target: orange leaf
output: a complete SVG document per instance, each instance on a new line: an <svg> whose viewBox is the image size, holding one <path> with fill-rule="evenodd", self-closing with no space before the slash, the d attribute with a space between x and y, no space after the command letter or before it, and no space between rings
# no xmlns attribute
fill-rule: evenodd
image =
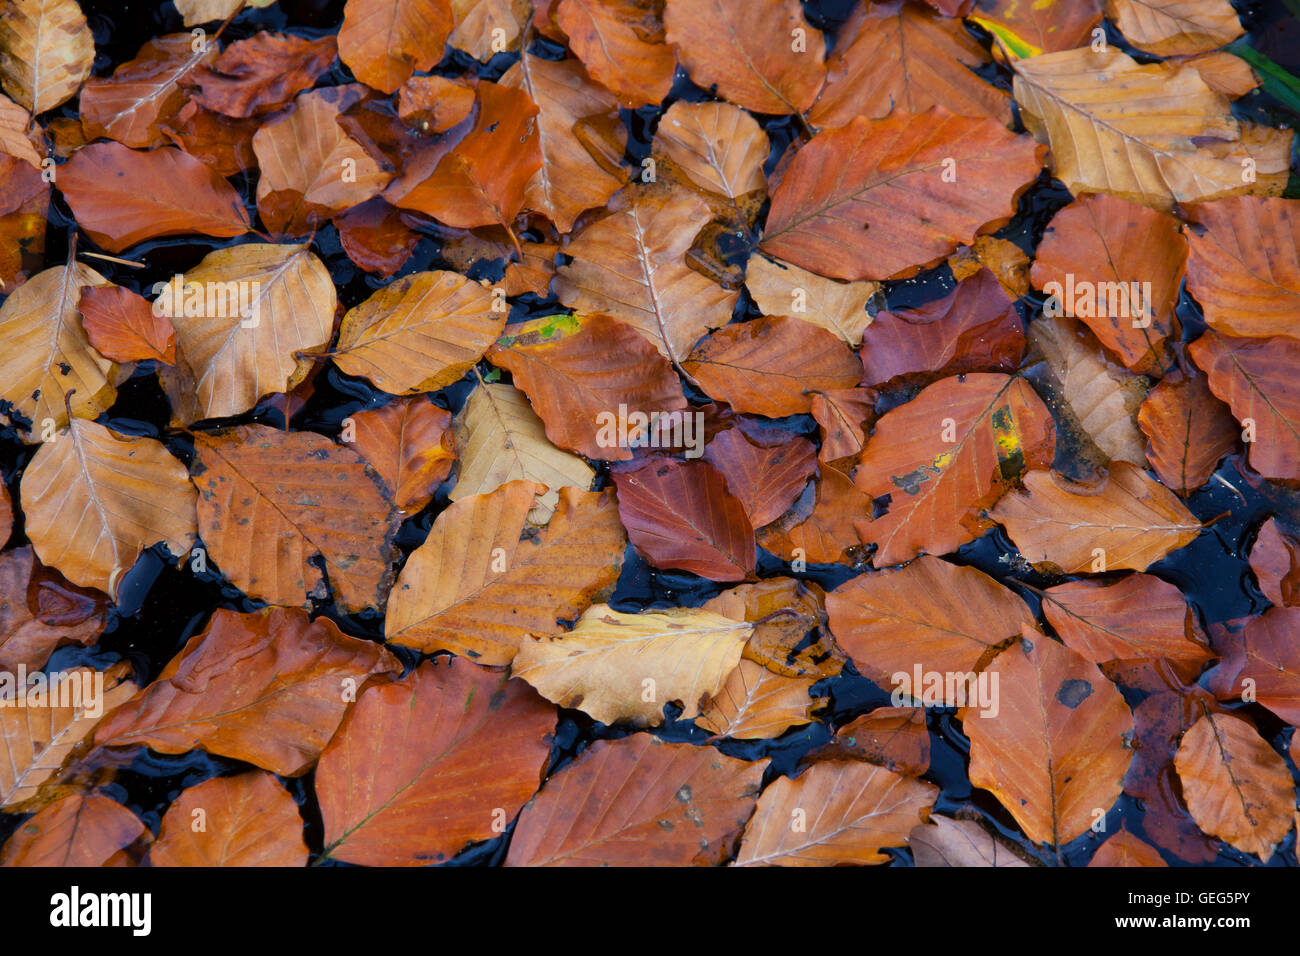
<svg viewBox="0 0 1300 956"><path fill-rule="evenodd" d="M125 851L149 833L139 818L119 803L96 793L70 795L46 807L19 827L0 850L0 866L47 867L80 867L133 866L134 862Z"/></svg>
<svg viewBox="0 0 1300 956"><path fill-rule="evenodd" d="M158 838L149 851L149 862L151 866L178 867L304 867L309 854L302 835L302 820L294 799L271 774L256 771L232 777L213 778L183 791L170 806L162 820ZM199 830L193 829L199 812L205 826Z"/></svg>
<svg viewBox="0 0 1300 956"><path fill-rule="evenodd" d="M92 590L79 588L67 581L58 571L43 567L36 559L30 545L0 554L0 670L14 672L21 664L32 671L42 668L55 649L68 644L93 644L105 625L109 605L105 596Z"/></svg>
<svg viewBox="0 0 1300 956"><path fill-rule="evenodd" d="M555 24L567 35L570 47L592 77L618 96L621 106L632 109L662 101L671 89L676 63L673 47L665 43L663 28L655 11L656 4L647 0L560 0L554 9Z"/></svg>
<svg viewBox="0 0 1300 956"><path fill-rule="evenodd" d="M1149 393L1138 412L1138 424L1149 441L1146 456L1156 473L1167 486L1181 494L1195 490L1211 479L1220 459L1236 450L1240 432L1228 408L1211 391L1206 377L1192 368L1187 373L1177 369L1166 375Z"/></svg>
<svg viewBox="0 0 1300 956"><path fill-rule="evenodd" d="M1249 553L1249 563L1265 596L1274 604L1280 606L1300 606L1300 541L1282 529L1276 519L1270 518L1261 528Z"/></svg>
<svg viewBox="0 0 1300 956"><path fill-rule="evenodd" d="M449 475L456 458L450 413L424 398L393 401L378 409L355 413L351 418L354 424L356 448L384 481L398 510L408 513L418 512L431 500L436 489Z"/></svg>
<svg viewBox="0 0 1300 956"><path fill-rule="evenodd" d="M88 339L93 347L107 358L117 362L156 360L172 365L176 359L175 332L168 317L154 310L144 298L121 286L83 286L78 307Z"/></svg>
<svg viewBox="0 0 1300 956"><path fill-rule="evenodd" d="M359 80L384 93L391 94L416 71L429 71L442 59L447 38L454 26L450 0L348 0L337 39L339 56Z"/></svg>
<svg viewBox="0 0 1300 956"><path fill-rule="evenodd" d="M1156 850L1126 830L1122 830L1106 840L1097 850L1088 864L1088 868L1097 867L1167 867L1168 865Z"/></svg>
<svg viewBox="0 0 1300 956"><path fill-rule="evenodd" d="M271 113L285 106L301 91L310 88L329 68L338 52L334 36L313 40L292 35L259 32L248 38L231 43L214 61L205 61L192 75L191 82L199 88L193 98L200 106L229 117L244 118Z"/></svg>
<svg viewBox="0 0 1300 956"><path fill-rule="evenodd" d="M859 717L837 730L834 738L811 755L818 760L833 758L861 760L876 764L902 775L920 777L930 766L930 742L925 709L921 707L882 707Z"/></svg>

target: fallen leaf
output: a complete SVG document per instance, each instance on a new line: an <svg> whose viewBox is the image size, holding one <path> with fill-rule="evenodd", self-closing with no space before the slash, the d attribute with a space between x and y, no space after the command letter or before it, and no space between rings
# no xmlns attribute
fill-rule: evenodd
<svg viewBox="0 0 1300 956"><path fill-rule="evenodd" d="M83 287L109 285L104 277L78 261L40 271L9 294L0 309L0 397L29 422L23 441L37 442L48 428L66 427L70 416L93 419L112 405L117 394L111 378L115 376L116 365L93 350L79 319L76 307Z"/></svg>
<svg viewBox="0 0 1300 956"><path fill-rule="evenodd" d="M1014 371L1019 365L1026 348L1024 324L1013 303L991 272L983 270L960 282L950 295L912 309L880 311L862 336L861 358L864 371L863 382L868 385L898 384L900 380L923 381L930 378L974 371Z"/></svg>
<svg viewBox="0 0 1300 956"><path fill-rule="evenodd" d="M621 106L633 109L661 101L669 94L676 65L676 57L672 46L664 42L664 29L654 3L647 0L560 0L554 6L554 22L567 37L570 48L593 78L617 96Z"/></svg>
<svg viewBox="0 0 1300 956"><path fill-rule="evenodd" d="M473 87L449 78L436 75L417 76L407 79L398 90L397 111L403 122L426 132L436 133L447 132L470 116L475 104L475 92Z"/></svg>
<svg viewBox="0 0 1300 956"><path fill-rule="evenodd" d="M1300 662L1295 645L1296 628L1300 625L1300 608L1274 607L1247 622L1241 633L1244 653L1243 667L1235 674L1235 687L1251 686L1257 702L1290 724L1300 723Z"/></svg>
<svg viewBox="0 0 1300 956"><path fill-rule="evenodd" d="M187 102L170 122L160 127L167 140L210 167L220 176L227 177L253 170L256 166L256 158L252 146L252 139L262 121L257 118L236 120L203 108L192 100Z"/></svg>
<svg viewBox="0 0 1300 956"><path fill-rule="evenodd" d="M287 432L260 425L246 425L215 433L196 433L192 476L199 493L197 510L199 532L212 557L233 584L252 597L279 605L311 608L313 599L326 599L331 588L339 607L349 612L382 606L393 578L391 566L399 519L380 478L358 453L313 432Z"/></svg>
<svg viewBox="0 0 1300 956"><path fill-rule="evenodd" d="M449 45L467 52L477 60L488 61L498 52L511 51L517 47L524 28L531 16L532 0L450 0L455 20L455 26L448 39Z"/></svg>
<svg viewBox="0 0 1300 956"><path fill-rule="evenodd" d="M491 493L461 499L439 514L426 541L409 556L386 609L386 640L427 653L448 650L487 666L508 665L525 638L562 634L561 621L571 620L587 609L594 596L612 588L619 574L627 541L611 493L588 492L569 487L560 489L559 507L545 528L535 533L527 523L539 486L527 481L512 481Z"/></svg>
<svg viewBox="0 0 1300 956"><path fill-rule="evenodd" d="M866 445L864 429L869 430L875 420L876 393L872 389L854 388L825 390L812 395L810 412L818 424L821 436L821 445L818 455L819 460L829 463L846 459L856 459Z"/></svg>
<svg viewBox="0 0 1300 956"><path fill-rule="evenodd" d="M1244 34L1236 12L1227 0L1107 0L1107 13L1127 41L1142 51L1161 56L1201 53L1226 45Z"/></svg>
<svg viewBox="0 0 1300 956"><path fill-rule="evenodd" d="M547 439L542 421L537 417L524 394L509 384L480 384L472 393L453 423L460 462L456 483L448 496L454 503L469 496L492 492L508 481L525 480L547 486L549 490L536 498L528 521L535 526L545 525L552 516L562 488L568 486L586 492L591 486L596 473L582 458L557 448Z"/></svg>
<svg viewBox="0 0 1300 956"><path fill-rule="evenodd" d="M821 129L843 126L859 116L880 120L896 108L915 115L937 105L963 116L992 118L1005 125L1010 122L1010 96L984 80L971 69L989 62L984 48L967 31L960 20L943 17L914 3L895 0L856 8L840 30L835 50L827 63L827 81L809 115L810 121Z"/></svg>
<svg viewBox="0 0 1300 956"><path fill-rule="evenodd" d="M903 775L919 777L930 768L930 743L925 710L921 707L881 707L857 718L837 730L834 738L809 756L816 760L839 758L861 760L876 764Z"/></svg>
<svg viewBox="0 0 1300 956"><path fill-rule="evenodd" d="M685 570L716 581L737 581L752 576L756 563L754 531L743 502L729 491L725 477L708 462L652 458L633 469L611 475L618 490L619 516L637 553L654 567Z"/></svg>
<svg viewBox="0 0 1300 956"><path fill-rule="evenodd" d="M734 203L746 195L767 186L763 170L770 148L768 137L756 120L745 111L727 103L717 101L694 103L679 99L669 107L660 120L654 136L652 154L677 166L698 189L719 195Z"/></svg>
<svg viewBox="0 0 1300 956"><path fill-rule="evenodd" d="M780 517L793 503L817 469L814 446L804 438L796 437L786 444L772 447L754 445L737 427L720 433L704 449L704 458L722 473L731 494L739 500L752 526L757 529Z"/></svg>
<svg viewBox="0 0 1300 956"><path fill-rule="evenodd" d="M940 791L934 785L901 775L884 768L856 761L818 761L797 778L779 777L765 789L746 831L735 865L826 866L888 863L892 858L881 849L904 846L913 828L926 821Z"/></svg>
<svg viewBox="0 0 1300 956"><path fill-rule="evenodd" d="M1174 217L1107 194L1083 195L1055 215L1045 231L1030 276L1036 288L1045 289L1054 282L1057 312L1082 320L1129 369L1144 373L1156 371L1168 365L1165 340L1178 327L1174 311L1187 261L1187 244Z"/></svg>
<svg viewBox="0 0 1300 956"><path fill-rule="evenodd" d="M727 679L722 688L695 720L697 726L717 736L735 739L767 739L779 737L791 727L812 723L811 711L825 705L827 698L810 696L810 690L817 678L792 678L781 676L753 661L742 659Z"/></svg>
<svg viewBox="0 0 1300 956"><path fill-rule="evenodd" d="M1240 58L1226 51L1216 51L1192 57L1187 62L1197 70L1210 88L1227 96L1232 100L1241 97L1261 86L1261 81L1249 64Z"/></svg>
<svg viewBox="0 0 1300 956"><path fill-rule="evenodd" d="M737 666L752 626L694 607L630 614L615 611L606 605L595 605L584 612L572 630L557 637L535 636L522 640L510 673L526 681L559 707L578 709L604 724L627 721L637 726L657 726L664 721L663 706L674 701L682 703L681 719L689 720L699 715Z"/></svg>
<svg viewBox="0 0 1300 956"><path fill-rule="evenodd" d="M119 748L143 745L161 754L180 754L196 749L248 763L282 776L300 776L313 766L359 689L369 678L401 671L397 660L379 645L343 635L328 617L309 622L305 612L275 608L244 614L218 608L204 631L192 637L149 686L110 714L95 730L95 747Z"/></svg>
<svg viewBox="0 0 1300 956"><path fill-rule="evenodd" d="M51 197L51 187L27 159L0 154L0 290L12 290L44 265L48 211ZM4 129L0 126L0 150L4 149Z"/></svg>
<svg viewBox="0 0 1300 956"><path fill-rule="evenodd" d="M1293 780L1282 758L1263 740L1249 722L1233 715L1205 713L1184 735L1174 762L1188 809L1199 827L1244 853L1255 854L1265 863L1291 828L1295 793Z"/></svg>
<svg viewBox="0 0 1300 956"><path fill-rule="evenodd" d="M148 836L148 830L138 817L119 803L97 793L73 793L46 807L19 827L0 850L0 867L94 867L135 865L125 850Z"/></svg>
<svg viewBox="0 0 1300 956"><path fill-rule="evenodd" d="M554 284L555 294L565 305L583 312L605 312L637 330L673 363L681 361L703 334L729 323L738 294L689 267L686 257L698 233L713 218L706 201L684 192L652 196L637 190L615 196L610 213L583 227L563 250L573 261L558 268Z"/></svg>
<svg viewBox="0 0 1300 956"><path fill-rule="evenodd" d="M410 514L420 511L428 504L437 488L449 475L456 459L451 413L421 398L390 402L381 408L356 413L350 417L355 428L355 448L382 478L398 510Z"/></svg>
<svg viewBox="0 0 1300 956"><path fill-rule="evenodd" d="M444 861L472 841L493 839L537 789L548 761L556 713L523 683L466 662L453 659L424 663L400 681L374 686L365 691L321 757L315 778L324 824L325 855L336 860L374 866L411 866Z"/></svg>
<svg viewBox="0 0 1300 956"><path fill-rule="evenodd" d="M155 359L167 364L175 363L175 333L168 318L155 312L147 300L133 292L118 285L84 286L77 306L87 338L96 351L112 361L122 363Z"/></svg>
<svg viewBox="0 0 1300 956"><path fill-rule="evenodd" d="M1012 540L1030 564L1058 569L1064 573L1127 569L1142 571L1171 552L1188 544L1198 535L1202 525L1171 492L1139 468L1126 462L1113 462L1104 484L1099 487L1076 485L1074 491L1047 470L1032 470L1023 476L1024 491L1015 491L1003 498L991 512L991 517L1005 526Z"/></svg>
<svg viewBox="0 0 1300 956"><path fill-rule="evenodd" d="M0 554L0 670L15 672L21 665L32 671L42 668L55 649L68 644L93 645L104 627L109 609L108 600L98 592L79 588L69 582L56 570L46 568L37 561L29 545Z"/></svg>
<svg viewBox="0 0 1300 956"><path fill-rule="evenodd" d="M1222 458L1236 450L1240 434L1229 409L1212 394L1205 376L1192 368L1187 371L1176 370L1167 375L1149 392L1138 413L1138 423L1148 441L1146 455L1152 467L1165 485L1181 494L1189 493L1209 481Z"/></svg>
<svg viewBox="0 0 1300 956"><path fill-rule="evenodd" d="M1294 479L1300 475L1300 393L1295 388L1294 370L1300 362L1300 343L1288 338L1260 340L1229 338L1209 330L1187 348L1195 364L1207 373L1210 390L1231 408L1233 416L1244 426L1242 432L1250 466L1265 478Z"/></svg>
<svg viewBox="0 0 1300 956"><path fill-rule="evenodd" d="M442 58L447 38L454 26L450 0L347 0L342 23L337 38L339 56L361 83L387 94L393 93L416 71L430 71Z"/></svg>
<svg viewBox="0 0 1300 956"><path fill-rule="evenodd" d="M1089 862L1087 867L1167 867L1168 865L1156 850L1126 830L1121 830L1106 840L1097 850Z"/></svg>
<svg viewBox="0 0 1300 956"><path fill-rule="evenodd" d="M335 287L325 266L305 245L251 243L214 250L170 286L169 300L154 306L170 319L175 329L178 358L195 376L184 391L178 385L168 389L174 412L184 425L200 419L234 416L253 408L264 395L289 392L305 378L313 360L297 355L322 351L331 337L337 298Z"/></svg>
<svg viewBox="0 0 1300 956"><path fill-rule="evenodd" d="M664 18L668 43L675 45L679 59L692 80L702 88L716 90L717 95L754 112L780 115L803 112L811 107L826 76L823 33L809 23L798 0L776 0L756 6L741 0L666 0ZM560 24L572 35L561 15Z"/></svg>
<svg viewBox="0 0 1300 956"><path fill-rule="evenodd" d="M477 362L505 328L507 313L496 308L492 291L455 272L438 271L412 273L389 283L345 314L332 358L342 372L367 378L384 391L397 395L439 390L462 378Z"/></svg>
<svg viewBox="0 0 1300 956"><path fill-rule="evenodd" d="M991 373L975 373L944 379L924 389L915 399L881 416L854 473L854 485L877 503L876 511L853 521L862 543L877 545L873 563L878 567L900 563L922 553L945 554L974 539L991 525L983 512L1001 497L1024 469L1046 466L1053 453L1055 431L1049 411L1024 379Z"/></svg>
<svg viewBox="0 0 1300 956"><path fill-rule="evenodd" d="M1044 52L1055 52L1087 45L1094 30L1102 20L1103 0L985 0L978 0L975 11L969 18L1006 42L1018 56L1036 56Z"/></svg>
<svg viewBox="0 0 1300 956"><path fill-rule="evenodd" d="M1096 818L1094 810L1108 811L1120 795L1121 783L1132 756L1128 743L1133 731L1132 715L1119 692L1087 659L1027 628L1021 639L994 659L984 673L999 677L999 708L996 716L978 716L973 706L960 712L970 743L970 778L972 785L992 791L1032 842L1061 846L1089 830Z"/></svg>
<svg viewBox="0 0 1300 956"><path fill-rule="evenodd" d="M268 114L284 107L300 92L308 89L329 69L337 54L337 45L333 36L314 40L287 34L259 32L247 38L232 43L217 57L205 60L190 77L190 82L199 88L192 99L202 107L229 117L244 118Z"/></svg>
<svg viewBox="0 0 1300 956"><path fill-rule="evenodd" d="M730 857L743 827L753 813L766 760L750 762L726 756L710 747L664 742L645 733L614 741L597 741L571 765L549 779L519 817L506 860L506 866L625 866L718 865Z"/></svg>
<svg viewBox="0 0 1300 956"><path fill-rule="evenodd" d="M1261 528L1249 553L1249 563L1263 593L1275 606L1300 606L1300 542L1291 534L1283 530L1275 518L1270 518Z"/></svg>
<svg viewBox="0 0 1300 956"><path fill-rule="evenodd" d="M174 4L178 12L182 14L184 25L188 27L210 22L225 20L233 16L244 8L264 8L275 2L275 0L174 0Z"/></svg>
<svg viewBox="0 0 1300 956"><path fill-rule="evenodd" d="M1025 124L1039 141L1052 144L1052 171L1074 195L1100 191L1166 211L1175 203L1201 202L1242 193L1280 193L1290 152L1290 133L1267 130L1264 139L1254 140L1230 113L1226 98L1210 89L1193 66L1158 63L1140 65L1122 51L1109 47L1100 53L1086 47L1015 61L1014 92ZM1242 158L1255 160L1258 180L1249 183L1242 175Z"/></svg>
<svg viewBox="0 0 1300 956"><path fill-rule="evenodd" d="M1015 136L995 120L951 115L937 106L918 115L899 110L878 121L857 116L845 126L821 132L796 154L773 194L761 249L779 258L829 277L849 280L903 278L937 262L993 225L1011 218L1018 197L1038 175L1042 151L1027 138ZM833 182L823 175L826 169L840 170Z"/></svg>
<svg viewBox="0 0 1300 956"><path fill-rule="evenodd" d="M954 819L939 815L931 815L929 823L917 827L909 834L908 841L916 867L1025 867L1029 865L1015 855L1002 843L991 835L978 823L972 820Z"/></svg>
<svg viewBox="0 0 1300 956"><path fill-rule="evenodd" d="M90 74L95 56L94 39L79 5L73 0L8 0L0 17L0 80L11 98L34 115L46 112L72 98Z"/></svg>
<svg viewBox="0 0 1300 956"><path fill-rule="evenodd" d="M68 430L41 445L23 475L20 491L26 516L25 531L42 562L57 569L75 584L100 589L116 602L120 582L144 549L162 542L174 556L187 556L195 537L195 494L185 468L160 442L150 438L121 435L86 419L72 419Z"/></svg>
<svg viewBox="0 0 1300 956"><path fill-rule="evenodd" d="M825 628L824 594L816 584L785 577L771 577L729 588L703 604L702 609L736 620L753 623L754 629L741 658L759 664L778 675L790 678L813 677L819 679L840 674L845 657L831 642Z"/></svg>
<svg viewBox="0 0 1300 956"><path fill-rule="evenodd" d="M846 550L860 548L860 542L853 525L854 520L863 517L871 509L871 501L844 473L828 466L821 468L813 489L806 489L791 511L759 531L757 541L760 546L786 560L799 560L815 563L838 563L845 559Z"/></svg>
<svg viewBox="0 0 1300 956"><path fill-rule="evenodd" d="M859 282L845 283L827 279L789 264L771 260L761 255L753 255L749 260L746 272L746 286L760 311L767 315L793 316L830 331L851 347L861 346L866 328L873 322L873 316L868 310L868 304L880 289L880 284L875 282Z"/></svg>
<svg viewBox="0 0 1300 956"><path fill-rule="evenodd" d="M336 215L332 221L338 231L341 245L350 260L364 270L374 272L385 278L390 277L402 267L413 253L421 236L407 226L398 210L378 196Z"/></svg>
<svg viewBox="0 0 1300 956"><path fill-rule="evenodd" d="M935 557L923 556L899 569L861 575L846 582L826 595L830 629L840 647L852 657L859 672L884 689L911 688L909 696L920 699L922 688L914 685L913 672L964 673L978 671L996 649L1035 623L1028 606L1014 593L975 568L954 565ZM950 706L959 703L945 688L943 701Z"/></svg>
<svg viewBox="0 0 1300 956"><path fill-rule="evenodd" d="M255 771L232 777L213 778L182 791L163 817L158 837L149 850L150 866L177 867L305 867L309 854L302 835L302 821L295 800L271 774ZM202 814L203 828L195 831L196 814Z"/></svg>
<svg viewBox="0 0 1300 956"><path fill-rule="evenodd" d="M1029 257L1021 247L1010 241L985 235L977 237L970 247L960 247L947 261L955 279L960 282L986 269L995 276L1005 292L1013 299L1019 299L1028 294L1030 265Z"/></svg>

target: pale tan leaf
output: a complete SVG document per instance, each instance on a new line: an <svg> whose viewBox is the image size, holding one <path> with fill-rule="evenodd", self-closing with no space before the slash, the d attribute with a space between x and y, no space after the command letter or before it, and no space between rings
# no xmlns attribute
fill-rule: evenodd
<svg viewBox="0 0 1300 956"><path fill-rule="evenodd" d="M678 99L660 119L654 138L654 153L668 158L698 187L733 200L753 191L765 189L766 183L762 168L769 154L769 140L761 126L744 110L723 102L707 102L693 103Z"/></svg>
<svg viewBox="0 0 1300 956"><path fill-rule="evenodd" d="M1163 56L1203 53L1225 45L1243 35L1244 31L1235 10L1227 0L1107 0L1107 15L1132 45L1145 52Z"/></svg>
<svg viewBox="0 0 1300 956"><path fill-rule="evenodd" d="M810 689L819 677L792 678L780 675L751 660L742 659L719 692L696 720L696 725L718 736L739 739L761 739L778 737L791 727L812 722L811 711L825 704L827 698L810 696Z"/></svg>
<svg viewBox="0 0 1300 956"><path fill-rule="evenodd" d="M867 305L881 287L880 283L872 281L843 282L825 278L792 265L756 254L749 259L746 274L746 286L760 311L768 315L790 315L826 329L854 348L861 345L863 333L874 318Z"/></svg>
<svg viewBox="0 0 1300 956"><path fill-rule="evenodd" d="M52 109L73 97L91 72L95 55L94 40L83 13L75 0L8 0L0 14L0 78L7 93L19 104L35 115Z"/></svg>

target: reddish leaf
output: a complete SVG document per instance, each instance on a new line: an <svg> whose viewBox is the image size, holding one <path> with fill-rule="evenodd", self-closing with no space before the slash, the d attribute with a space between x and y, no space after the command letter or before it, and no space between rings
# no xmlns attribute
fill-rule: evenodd
<svg viewBox="0 0 1300 956"><path fill-rule="evenodd" d="M455 447L451 424L452 414L422 397L393 402L378 409L360 412L351 416L356 430L355 439L357 450L376 470L392 494L395 506L401 511L412 513L419 511L431 500L438 485L447 478L455 461Z"/></svg>
<svg viewBox="0 0 1300 956"><path fill-rule="evenodd" d="M67 644L92 645L104 627L109 605L103 594L71 585L58 571L44 567L35 559L31 546L26 546L0 555L0 670L14 671L21 665L33 671L43 666L53 651Z"/></svg>
<svg viewBox="0 0 1300 956"><path fill-rule="evenodd" d="M721 472L726 479L728 489L741 503L753 527L757 529L780 517L792 504L817 469L814 446L805 439L797 437L785 444L769 448L757 445L748 440L737 427L719 434L705 449L704 458Z"/></svg>
<svg viewBox="0 0 1300 956"><path fill-rule="evenodd" d="M1138 412L1138 424L1149 441L1146 456L1162 482L1179 493L1187 493L1209 482L1220 459L1236 449L1240 433L1227 406L1214 396L1205 377L1193 369L1188 372L1176 370L1167 375L1151 390Z"/></svg>
<svg viewBox="0 0 1300 956"><path fill-rule="evenodd" d="M333 36L312 40L292 35L261 32L231 44L213 62L206 62L192 74L191 82L199 87L194 96L195 102L210 110L230 117L245 118L274 112L289 103L298 93L311 87L333 62L337 53L337 45Z"/></svg>
<svg viewBox="0 0 1300 956"><path fill-rule="evenodd" d="M871 501L845 474L831 467L822 467L814 489L807 488L790 512L777 521L763 528L757 541L761 546L786 560L799 560L816 563L841 562L847 550L862 548L852 522L870 513Z"/></svg>
<svg viewBox="0 0 1300 956"><path fill-rule="evenodd" d="M857 718L837 730L834 738L811 754L811 759L856 759L876 764L903 775L920 777L930 766L930 741L925 709L921 707L881 707Z"/></svg>
<svg viewBox="0 0 1300 956"><path fill-rule="evenodd" d="M1088 867L1167 867L1168 865L1156 850L1126 830L1122 830L1106 840L1089 861Z"/></svg>
<svg viewBox="0 0 1300 956"><path fill-rule="evenodd" d="M0 851L0 866L47 867L84 867L131 866L135 863L125 850L150 834L140 819L119 803L97 793L69 795L43 809L17 829Z"/></svg>
<svg viewBox="0 0 1300 956"><path fill-rule="evenodd" d="M88 339L93 347L107 358L121 363L154 359L171 365L176 361L175 332L168 318L158 312L142 297L121 286L83 287L78 307Z"/></svg>
<svg viewBox="0 0 1300 956"><path fill-rule="evenodd" d="M1300 606L1300 541L1282 529L1276 519L1270 518L1261 528L1249 555L1249 563L1265 596L1276 606Z"/></svg>
<svg viewBox="0 0 1300 956"><path fill-rule="evenodd" d="M186 867L246 867L259 866L304 867L309 854L302 835L302 820L294 799L271 774L257 771L232 777L213 778L183 791L164 815L157 841L150 847L149 862L151 866ZM200 812L203 829L194 828Z"/></svg>
<svg viewBox="0 0 1300 956"><path fill-rule="evenodd" d="M421 237L406 225L399 211L377 196L345 211L332 220L338 230L340 242L349 259L364 270L374 272L385 278L392 277L410 257Z"/></svg>
<svg viewBox="0 0 1300 956"><path fill-rule="evenodd" d="M167 139L224 177L251 170L257 165L251 140L262 122L258 119L236 120L205 109L190 100L169 123L161 128Z"/></svg>
<svg viewBox="0 0 1300 956"><path fill-rule="evenodd" d="M832 389L812 395L810 412L820 427L822 442L818 457L823 463L858 457L865 445L864 430L874 424L876 391L864 388Z"/></svg>

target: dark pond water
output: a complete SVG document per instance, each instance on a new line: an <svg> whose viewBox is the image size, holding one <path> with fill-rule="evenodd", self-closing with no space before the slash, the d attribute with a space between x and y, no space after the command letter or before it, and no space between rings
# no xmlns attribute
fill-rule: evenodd
<svg viewBox="0 0 1300 956"><path fill-rule="evenodd" d="M1221 464L1220 477L1189 497L1186 504L1202 520L1222 516L1196 540L1150 570L1181 588L1205 625L1260 612L1268 605L1249 572L1246 555L1259 527L1270 513L1300 516L1295 495L1251 479L1235 456ZM60 649L49 662L52 669L130 659L140 680L152 680L219 606L247 610L259 607L214 573L175 569L160 553L147 552L124 582L119 605L96 647ZM989 793L971 788L967 773L969 743L950 710L929 711L932 761L926 778L942 788L936 811L974 811L1030 857L1052 865L1057 857L1021 838L1011 818ZM745 759L772 758L767 777L794 772L805 753L829 740L835 728L889 701L886 693L850 669L816 688L831 701L820 723L793 729L775 741L721 742L720 750ZM142 751L108 788L156 832L167 806L182 790L208 778L247 770L244 764L197 752L172 758ZM97 40L96 76L110 73L151 37L185 29L171 2L80 0ZM612 603L621 610L700 604L722 588L693 574L653 570L630 549ZM166 434L169 409L150 369L142 369L120 389L118 400L100 421L121 432L156 436L188 464L193 444L184 434ZM314 379L314 394L288 424L334 436L347 415L387 403L389 396L328 366ZM97 261L95 267L113 281L140 291L194 265L211 250L234 243L197 237L144 243L123 254L147 265L140 271ZM239 39L265 29L317 36L334 33L342 19L343 0L283 0L267 9L242 13L223 34L223 40ZM1279 2L1239 4L1252 43L1283 66L1300 74L1300 25ZM960 549L951 559L978 567L1038 606L1033 589L1056 583L1005 559L1018 554L1000 528ZM1071 198L1046 172L1022 199L1017 217L997 234L1032 252L1051 216ZM345 256L332 225L317 233L313 249L331 269L343 307L352 307L385 282L356 268ZM561 769L594 740L622 737L628 730L594 723L580 712L562 711L550 769ZM886 287L888 308L913 306L947 295L955 284L946 266ZM833 588L857 573L841 565L812 565L799 574L767 552L760 552L759 576L791 575ZM646 155L662 108L623 111L631 169ZM313 860L322 848L323 830L309 775L285 782L300 804ZM0 428L0 473L17 501L17 481L34 451ZM404 555L422 543L437 513L447 505L448 482L427 508L405 522L398 540ZM47 239L47 266L64 263L71 217L62 198L55 198ZM856 0L803 0L810 21L833 37ZM328 603L317 608L351 635L382 642L383 620L380 615L345 615ZM1297 120L1276 101L1258 91L1236 105L1239 115L1279 125ZM430 230L398 275L434 268L455 268L442 257L440 237ZM436 71L455 76L471 68L494 80L510 66L516 55L500 54L485 66L454 53ZM500 838L470 847L447 865L499 864L508 845L509 831ZM1107 834L1122 825L1141 834L1141 803L1125 795L1107 818ZM798 130L790 118L762 120L772 143L769 172ZM1088 833L1061 849L1064 865L1085 865L1104 835ZM513 305L511 322L562 310L558 302L529 295ZM283 427L283 413L269 400L245 416L201 427L254 421ZM1264 709L1251 705L1249 715L1279 749L1288 731ZM702 742L709 736L686 722L670 721L656 733L668 740ZM1188 340L1204 328L1196 304L1184 295L1179 311ZM455 412L470 392L470 380L437 392L436 402ZM709 95L680 75L669 99L706 99ZM816 435L811 417L801 415L778 424L792 434ZM498 279L504 262L477 262L470 276ZM1009 90L1009 72L990 65L980 75ZM1295 858L1292 835L1273 856L1274 866ZM350 81L347 70L337 63L318 85ZM1225 850L1216 862L1231 866L1251 862L1237 851ZM0 813L0 842L23 818ZM759 314L743 293L735 311L738 320ZM560 47L538 39L533 52L559 57ZM420 655L394 647L408 669ZM1143 58L1110 29L1109 42ZM237 180L251 206L255 182ZM1028 320L1038 307L1031 297L1019 306ZM727 258L742 264L749 250L739 246ZM911 863L907 850L892 851L898 863ZM9 546L24 543L20 523ZM907 395L885 396L894 405Z"/></svg>

